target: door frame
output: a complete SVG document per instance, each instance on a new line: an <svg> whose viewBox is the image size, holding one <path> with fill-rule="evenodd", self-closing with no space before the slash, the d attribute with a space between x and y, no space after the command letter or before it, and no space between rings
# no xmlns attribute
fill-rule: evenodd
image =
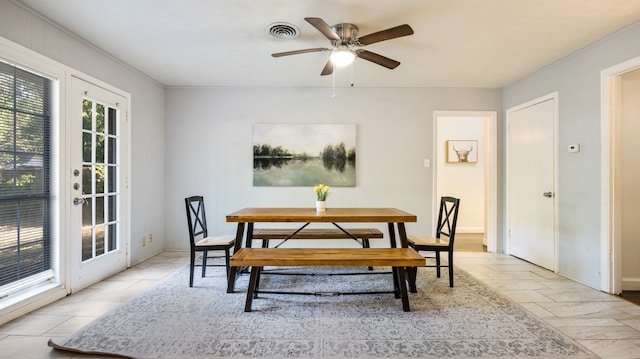
<svg viewBox="0 0 640 359"><path fill-rule="evenodd" d="M488 252L496 252L499 250L497 236L497 209L498 203L497 196L498 192L497 179L498 156L497 149L497 111L433 111L433 155L434 161L432 174L434 183L432 196L433 200L433 213L438 213L440 201L436 199L437 193L437 165L438 153L443 149L439 149L437 145L437 128L438 118L455 117L482 117L488 125L488 131L485 132L485 234L487 249ZM432 228L435 228L435 216L431 216Z"/></svg>
<svg viewBox="0 0 640 359"><path fill-rule="evenodd" d="M628 72L640 69L640 57L636 57L601 71L601 221L601 263L600 267L601 275L601 290L614 294L619 294L622 290L622 245L621 200L620 151L621 122L619 116L619 103L615 95L620 93L620 76Z"/></svg>
<svg viewBox="0 0 640 359"><path fill-rule="evenodd" d="M559 266L559 223L558 218L559 196L558 143L558 129L559 107L559 93L556 91L515 106L506 110L505 129L505 226L505 253L510 254L510 241L509 230L511 221L509 204L510 200L509 183L510 185L509 171L510 147L509 135L510 113L550 100L554 100L553 137L553 181L554 219L553 231L554 239L554 266L553 271L557 273Z"/></svg>

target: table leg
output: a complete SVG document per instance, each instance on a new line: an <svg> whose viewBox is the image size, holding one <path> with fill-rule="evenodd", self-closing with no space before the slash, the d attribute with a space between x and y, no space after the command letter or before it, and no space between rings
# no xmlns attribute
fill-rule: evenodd
<svg viewBox="0 0 640 359"><path fill-rule="evenodd" d="M239 222L237 226L235 241L234 246L234 253L238 251L242 246L242 239L244 235L245 223L243 222Z"/></svg>
<svg viewBox="0 0 640 359"><path fill-rule="evenodd" d="M362 238L362 247L365 248L370 248L370 245L369 238ZM367 268L371 271L373 271L375 269L371 266L370 266Z"/></svg>
<svg viewBox="0 0 640 359"><path fill-rule="evenodd" d="M397 223L400 240L400 244L402 248L407 248L408 246L408 242L406 234L405 223L401 222L400 222L398 223Z"/></svg>
<svg viewBox="0 0 640 359"><path fill-rule="evenodd" d="M252 248L253 232L254 223L251 222L247 224L246 242L245 245L246 248ZM236 239L237 241L237 236Z"/></svg>
<svg viewBox="0 0 640 359"><path fill-rule="evenodd" d="M396 248L397 246L395 232L394 223L388 223L388 228L390 243L390 248Z"/></svg>
<svg viewBox="0 0 640 359"><path fill-rule="evenodd" d="M390 247L395 249L397 245L396 242L395 230L394 223L390 222L389 224L388 222L388 229L390 241ZM394 284L395 297L399 299L399 295L400 285L398 279L397 268L393 267L395 268L392 268L392 272Z"/></svg>
<svg viewBox="0 0 640 359"><path fill-rule="evenodd" d="M242 239L244 235L245 223L239 222L237 226L236 235L234 246L234 255L242 246ZM233 293L235 288L235 283L238 271L238 267L231 267L228 278L227 293Z"/></svg>

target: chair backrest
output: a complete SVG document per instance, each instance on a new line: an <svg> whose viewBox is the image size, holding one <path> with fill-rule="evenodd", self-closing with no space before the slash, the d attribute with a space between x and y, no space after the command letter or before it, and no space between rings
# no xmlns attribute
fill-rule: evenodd
<svg viewBox="0 0 640 359"><path fill-rule="evenodd" d="M185 203L187 215L187 219L189 230L189 234L192 248L194 247L197 240L208 237L205 209L203 196L192 196L185 199Z"/></svg>
<svg viewBox="0 0 640 359"><path fill-rule="evenodd" d="M460 200L458 198L443 196L441 200L438 218L438 222L436 234L437 238L447 237L448 239L450 251L452 250L454 241Z"/></svg>

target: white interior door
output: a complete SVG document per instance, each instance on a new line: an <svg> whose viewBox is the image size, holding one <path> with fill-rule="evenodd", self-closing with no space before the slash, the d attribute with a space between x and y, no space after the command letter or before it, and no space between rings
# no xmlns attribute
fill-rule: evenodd
<svg viewBox="0 0 640 359"><path fill-rule="evenodd" d="M70 103L71 129L70 142L71 164L70 168L72 201L70 215L71 236L70 255L70 286L72 291L76 291L94 283L126 268L127 243L124 235L126 226L123 187L126 181L126 168L123 163L125 141L123 141L124 121L126 113L126 98L72 76Z"/></svg>
<svg viewBox="0 0 640 359"><path fill-rule="evenodd" d="M508 253L551 270L556 270L555 200L555 135L556 97L550 96L507 110L508 133L507 138L508 227L507 249Z"/></svg>

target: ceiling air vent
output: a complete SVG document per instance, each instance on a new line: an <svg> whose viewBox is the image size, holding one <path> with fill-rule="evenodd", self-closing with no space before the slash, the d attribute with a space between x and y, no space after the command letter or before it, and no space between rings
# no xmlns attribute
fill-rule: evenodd
<svg viewBox="0 0 640 359"><path fill-rule="evenodd" d="M292 40L298 37L300 33L299 29L295 25L287 23L280 22L270 24L267 28L268 33L272 38L280 40Z"/></svg>

